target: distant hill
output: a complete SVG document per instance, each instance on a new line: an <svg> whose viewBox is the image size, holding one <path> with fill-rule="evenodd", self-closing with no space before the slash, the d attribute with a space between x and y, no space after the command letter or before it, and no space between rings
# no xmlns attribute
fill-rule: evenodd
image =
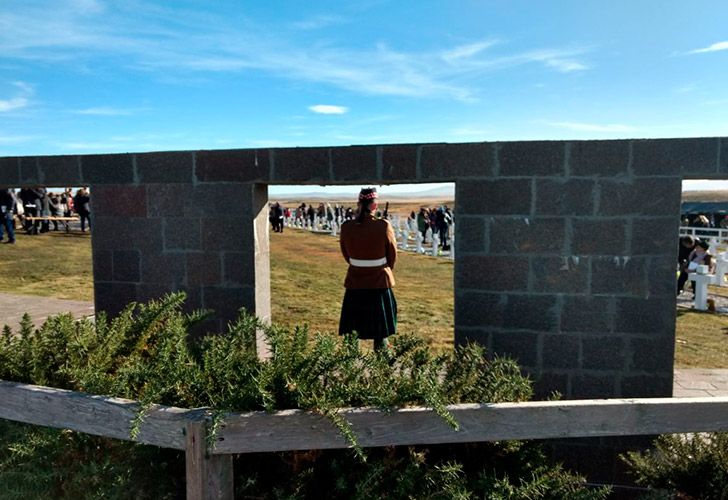
<svg viewBox="0 0 728 500"><path fill-rule="evenodd" d="M454 199L455 194L454 189L454 183L449 185L418 191L398 193L387 193L385 189L380 196L383 200L397 200ZM332 200L355 199L358 189L351 191L337 191L333 192L319 191L314 191L296 194L284 194L280 195L270 194L268 199L275 200Z"/></svg>
<svg viewBox="0 0 728 500"><path fill-rule="evenodd" d="M715 191L686 191L682 193L682 202L728 202L728 190L717 190Z"/></svg>

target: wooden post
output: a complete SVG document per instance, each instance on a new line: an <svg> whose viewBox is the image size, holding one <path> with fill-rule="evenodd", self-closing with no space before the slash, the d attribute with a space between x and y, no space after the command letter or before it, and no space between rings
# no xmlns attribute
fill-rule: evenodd
<svg viewBox="0 0 728 500"><path fill-rule="evenodd" d="M232 454L219 455L211 455L206 452L206 439L205 420L189 420L186 425L186 500L233 500L234 494Z"/></svg>

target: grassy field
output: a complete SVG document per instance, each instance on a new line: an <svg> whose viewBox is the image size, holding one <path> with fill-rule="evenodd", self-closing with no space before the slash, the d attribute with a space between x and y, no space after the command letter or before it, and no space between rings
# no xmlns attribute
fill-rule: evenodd
<svg viewBox="0 0 728 500"><path fill-rule="evenodd" d="M329 236L287 229L283 234L271 233L271 280L273 321L288 325L307 323L313 331L333 332L337 330L346 265L339 253L337 239ZM16 245L0 245L0 291L78 300L93 300L90 236L76 234L68 235L60 232L31 237L20 234ZM397 283L395 290L400 312L399 332L416 332L436 348L445 348L452 345L453 331L453 262L448 260L401 253L395 271ZM679 309L677 314L676 367L728 368L728 316ZM725 290L716 288L711 293L728 294Z"/></svg>

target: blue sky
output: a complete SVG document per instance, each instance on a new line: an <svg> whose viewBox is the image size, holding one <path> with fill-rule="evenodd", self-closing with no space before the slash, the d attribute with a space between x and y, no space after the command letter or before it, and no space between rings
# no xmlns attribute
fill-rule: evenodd
<svg viewBox="0 0 728 500"><path fill-rule="evenodd" d="M716 136L728 136L728 5L724 2L654 0L608 1L339 1L206 1L0 0L0 156L13 155L418 142L456 142L490 140Z"/></svg>

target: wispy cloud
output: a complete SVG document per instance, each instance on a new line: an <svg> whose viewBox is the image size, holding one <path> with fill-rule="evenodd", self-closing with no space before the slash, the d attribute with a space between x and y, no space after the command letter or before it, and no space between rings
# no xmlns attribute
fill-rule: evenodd
<svg viewBox="0 0 728 500"><path fill-rule="evenodd" d="M549 126L564 129L576 131L589 132L623 133L634 132L639 129L631 125L619 124L598 124L578 122L569 122L559 121L555 122L549 121L544 122Z"/></svg>
<svg viewBox="0 0 728 500"><path fill-rule="evenodd" d="M131 109L117 108L105 106L100 107L95 107L82 109L74 111L75 114L85 115L100 116L127 116L135 114L138 110Z"/></svg>
<svg viewBox="0 0 728 500"><path fill-rule="evenodd" d="M344 114L348 112L348 108L343 106L331 105L325 105L322 104L318 105L314 105L309 107L308 109L313 112L319 114L335 115L339 115Z"/></svg>
<svg viewBox="0 0 728 500"><path fill-rule="evenodd" d="M11 84L18 90L14 91L16 95L7 99L0 99L0 113L12 111L24 108L29 105L30 101L29 99L33 94L33 87L26 83L21 81L16 81Z"/></svg>
<svg viewBox="0 0 728 500"><path fill-rule="evenodd" d="M539 64L550 70L566 73L586 70L589 66L582 58L591 47L542 48L524 51L509 49L507 44L491 39L478 40L447 48L402 51L382 43L367 47L355 47L344 44L334 45L328 40L310 41L311 35L301 36L300 29L311 29L345 21L334 15L322 15L300 21L299 32L260 25L244 18L229 19L202 12L162 6L136 0L105 4L90 0L58 0L60 6L52 11L32 3L11 0L9 5L0 11L0 53L7 60L40 60L50 63L87 64L100 58L166 78L182 75L186 78L218 72L235 73L261 72L296 81L324 84L362 94L455 99L465 101L477 99L485 75L522 65ZM499 53L492 53L496 45Z"/></svg>
<svg viewBox="0 0 728 500"><path fill-rule="evenodd" d="M346 19L340 16L328 14L321 14L292 23L293 28L301 30L315 30L325 28L334 25L345 23Z"/></svg>
<svg viewBox="0 0 728 500"><path fill-rule="evenodd" d="M728 50L728 41L723 41L717 42L709 46L689 51L688 54L694 54L714 52L725 50Z"/></svg>

